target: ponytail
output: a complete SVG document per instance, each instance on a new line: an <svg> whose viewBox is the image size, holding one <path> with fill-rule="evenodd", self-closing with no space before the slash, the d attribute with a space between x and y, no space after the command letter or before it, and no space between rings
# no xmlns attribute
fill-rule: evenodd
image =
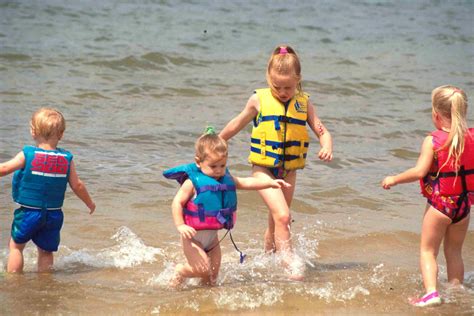
<svg viewBox="0 0 474 316"><path fill-rule="evenodd" d="M448 138L446 141L438 150L439 151L449 148L448 153L448 158L446 164L453 157L452 164L455 170L459 169L461 156L464 151L466 134L468 130L466 117L467 107L467 96L462 90L453 86L442 86L433 90L432 97L433 109L444 118L451 120L451 126Z"/></svg>

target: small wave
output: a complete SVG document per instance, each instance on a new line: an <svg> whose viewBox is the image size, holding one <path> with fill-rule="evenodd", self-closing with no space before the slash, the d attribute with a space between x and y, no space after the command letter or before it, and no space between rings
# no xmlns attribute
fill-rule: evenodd
<svg viewBox="0 0 474 316"><path fill-rule="evenodd" d="M137 266L146 263L151 263L156 261L156 255L163 256L164 254L163 249L146 246L140 238L127 227L123 226L110 238L116 241L117 245L97 251L84 249L83 250L73 251L69 254L58 259L57 264L58 268L68 268L82 265L99 268L118 268L122 269ZM67 247L62 246L68 251Z"/></svg>
<svg viewBox="0 0 474 316"><path fill-rule="evenodd" d="M97 92L85 92L87 93L77 94L73 96L76 97L80 99L111 99Z"/></svg>
<svg viewBox="0 0 474 316"><path fill-rule="evenodd" d="M419 153L418 152L402 148L398 148L390 150L390 152L394 157L401 158L407 160L412 160L417 158Z"/></svg>
<svg viewBox="0 0 474 316"><path fill-rule="evenodd" d="M18 61L24 61L31 60L32 58L31 56L23 54L20 54L9 53L5 54L0 54L0 60L11 61L11 62Z"/></svg>
<svg viewBox="0 0 474 316"><path fill-rule="evenodd" d="M167 68L159 63L153 62L142 58L138 58L134 56L129 56L124 58L115 60L105 60L93 61L86 64L96 66L105 67L120 71L127 71L131 69L136 70L138 69L143 70L151 70L155 71L158 70L163 71L167 71Z"/></svg>

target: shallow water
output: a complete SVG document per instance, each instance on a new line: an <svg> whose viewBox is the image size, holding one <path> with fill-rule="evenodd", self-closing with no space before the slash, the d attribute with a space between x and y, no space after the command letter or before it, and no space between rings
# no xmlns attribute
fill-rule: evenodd
<svg viewBox="0 0 474 316"><path fill-rule="evenodd" d="M419 235L424 202L415 183L384 191L379 187L383 176L414 166L423 136L433 129L430 119L430 92L433 87L448 83L462 87L469 96L473 96L474 5L468 1L377 2L373 1L292 2L278 1L267 4L256 1L148 1L141 3L120 3L109 0L99 2L85 1L66 5L60 1L0 3L0 161L8 160L30 141L28 119L38 106L56 106L66 115L67 129L61 145L74 153L79 174L86 183L98 206L93 217L70 191L65 202L65 218L60 249L55 258L55 274L42 276L36 273L36 249L30 244L25 251L25 275L18 276L4 275L14 203L10 199L11 176L0 179L0 313L5 314L190 314L194 313L266 315L311 314L414 314L472 314L474 310L474 227L471 223L464 249L466 277L464 290L447 287L445 261L440 255L441 291L446 304L420 312L407 304L407 298L423 292L418 266ZM334 137L336 159L328 165L317 160L317 140L312 139L307 167L298 174L297 188L292 208L294 245L306 268L305 282L288 282L277 257L263 255L263 233L268 212L256 192L239 192L239 218L232 236L248 257L242 266L228 238L223 241L223 264L217 287L206 288L191 280L181 291L170 291L166 286L176 262L184 260L170 213L170 204L177 186L160 175L165 168L192 161L194 141L208 123L220 129L241 110L254 88L265 86L265 65L272 48L279 43L290 43L300 54L303 70L303 86L317 106L318 113ZM250 126L231 140L229 167L236 176L251 174L246 160ZM470 127L474 115L469 108Z"/></svg>

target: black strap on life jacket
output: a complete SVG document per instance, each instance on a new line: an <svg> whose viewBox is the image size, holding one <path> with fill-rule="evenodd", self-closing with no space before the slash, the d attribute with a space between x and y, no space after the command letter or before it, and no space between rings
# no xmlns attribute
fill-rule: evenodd
<svg viewBox="0 0 474 316"><path fill-rule="evenodd" d="M473 191L468 191L466 176L474 174L474 169L472 169L466 170L464 166L465 165L462 165L457 173L453 171L447 172L440 172L439 174L435 172L431 173L431 175L441 177L439 178L453 177L460 176L461 180L462 190L461 194L459 196L457 203L457 207L455 211L457 213L460 209L463 203L468 203L468 194Z"/></svg>
<svg viewBox="0 0 474 316"><path fill-rule="evenodd" d="M209 249L204 251L207 253L211 252L214 248L218 246L225 237L229 234L231 241L235 249L239 252L240 256L240 260L238 261L242 264L243 263L246 256L246 254L245 254L241 251L239 249L235 243L232 236L231 229L228 229L226 233L224 235L218 242L218 243Z"/></svg>

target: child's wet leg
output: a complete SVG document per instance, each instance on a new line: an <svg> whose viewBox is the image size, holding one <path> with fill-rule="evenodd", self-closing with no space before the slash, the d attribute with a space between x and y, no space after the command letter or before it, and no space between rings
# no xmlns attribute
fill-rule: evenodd
<svg viewBox="0 0 474 316"><path fill-rule="evenodd" d="M10 238L9 249L9 254L7 266L7 272L12 273L19 273L23 272L24 261L23 254L23 250L26 245L26 243L22 244L18 244L11 239Z"/></svg>
<svg viewBox="0 0 474 316"><path fill-rule="evenodd" d="M53 267L54 261L54 257L52 252L46 251L38 247L38 264L37 262L38 268L38 272L41 273L47 272L51 272Z"/></svg>
<svg viewBox="0 0 474 316"><path fill-rule="evenodd" d="M275 239L274 241L275 235L275 227L273 219L271 212L269 212L268 217L268 226L266 229L264 237L264 249L266 253L274 253L276 250Z"/></svg>
<svg viewBox="0 0 474 316"><path fill-rule="evenodd" d="M448 217L441 213L437 210L430 206L425 213L422 226L422 232L420 248L420 266L423 278L424 285L427 293L434 291L436 291L437 285L438 267L436 259L439 252L439 249L447 228L451 221Z"/></svg>
<svg viewBox="0 0 474 316"><path fill-rule="evenodd" d="M210 274L209 283L210 285L214 285L217 283L218 275L220 270L221 262L221 250L218 239L216 238L213 244L214 244L218 245L211 249L212 250L208 252L208 254L210 261L210 267L209 276Z"/></svg>
<svg viewBox="0 0 474 316"><path fill-rule="evenodd" d="M463 245L467 232L469 224L470 219L470 215L459 222L454 224L449 225L446 231L444 242L444 252L446 260L447 266L447 270L448 282L455 286L462 284L464 280L464 265L462 255L462 249Z"/></svg>
<svg viewBox="0 0 474 316"><path fill-rule="evenodd" d="M437 281L438 273L437 256L439 252L439 249L447 228L451 221L448 217L429 205L428 204L423 219L420 249L420 268L426 293L422 298L409 300L413 305L421 307L441 303L437 290Z"/></svg>

